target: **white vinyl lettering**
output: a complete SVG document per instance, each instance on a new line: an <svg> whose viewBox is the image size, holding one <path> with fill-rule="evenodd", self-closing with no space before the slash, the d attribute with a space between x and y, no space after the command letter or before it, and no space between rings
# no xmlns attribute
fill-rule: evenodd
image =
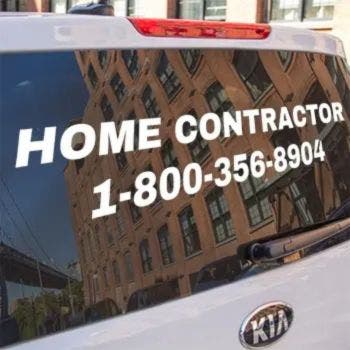
<svg viewBox="0 0 350 350"><path fill-rule="evenodd" d="M93 127L87 124L77 124L71 126L65 130L63 134L61 139L60 146L61 152L64 157L69 160L75 160L84 158L88 156L92 151L94 147L96 139L96 135ZM75 145L73 145L74 138L78 137L80 133L84 135L84 141L80 145L79 149L75 149Z"/></svg>
<svg viewBox="0 0 350 350"><path fill-rule="evenodd" d="M344 121L344 117L342 113L343 113L343 107L341 103L337 102L335 102L331 103L331 104L334 117L334 121L340 121L338 122Z"/></svg>
<svg viewBox="0 0 350 350"><path fill-rule="evenodd" d="M239 136L243 135L242 120L242 112L238 110L235 114L235 118L230 112L224 112L223 115L224 133L224 137L230 137L232 130L235 135Z"/></svg>
<svg viewBox="0 0 350 350"><path fill-rule="evenodd" d="M263 108L265 109L261 109L262 131L264 132L268 132L269 130L276 131L277 129L276 122L275 124L276 117L276 113L274 109L272 108Z"/></svg>
<svg viewBox="0 0 350 350"><path fill-rule="evenodd" d="M126 120L121 124L118 135L115 125L115 122L105 122L101 123L100 136L100 140L99 155L107 155L110 147L113 154L119 153L124 145L124 151L132 151L134 142L134 120Z"/></svg>
<svg viewBox="0 0 350 350"><path fill-rule="evenodd" d="M19 136L17 153L16 162L16 168L28 166L29 158L30 153L36 151L41 151L41 164L45 164L53 162L55 145L56 127L46 127L44 130L44 136L42 140L32 141L32 135L33 129L24 129L20 130Z"/></svg>
<svg viewBox="0 0 350 350"><path fill-rule="evenodd" d="M159 136L159 127L161 123L161 118L157 117L159 118L154 118L140 119L139 122L139 149L142 150L161 147L161 140L159 139L153 139Z"/></svg>
<svg viewBox="0 0 350 350"><path fill-rule="evenodd" d="M99 208L93 210L92 213L92 219L115 214L116 212L116 205L110 205L111 189L111 179L108 179L101 184L95 187L94 186L93 193L96 194L100 194L100 204Z"/></svg>
<svg viewBox="0 0 350 350"><path fill-rule="evenodd" d="M213 140L219 137L221 130L221 123L220 118L217 114L213 113L205 113L200 120L199 129L200 133L204 139L209 140ZM211 132L210 130L210 121L213 126Z"/></svg>
<svg viewBox="0 0 350 350"><path fill-rule="evenodd" d="M251 135L256 133L256 124L255 119L258 115L259 117L259 110L257 109L253 109L255 110L247 110L243 111L243 115L244 117L248 117L249 121L249 127Z"/></svg>
<svg viewBox="0 0 350 350"><path fill-rule="evenodd" d="M189 131L187 134L185 131L185 126L187 123L191 127L193 127L197 126L197 121L195 117L191 115L181 115L177 120L175 127L175 133L178 141L183 144L187 144L193 142L195 139L197 135L198 131L196 130L191 130L189 127Z"/></svg>

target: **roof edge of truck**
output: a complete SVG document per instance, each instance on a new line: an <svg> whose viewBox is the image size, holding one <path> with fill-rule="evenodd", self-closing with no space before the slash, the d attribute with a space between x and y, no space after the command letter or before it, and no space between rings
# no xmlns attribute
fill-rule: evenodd
<svg viewBox="0 0 350 350"><path fill-rule="evenodd" d="M344 49L341 40L331 35L304 29L271 24L250 24L223 22L215 22L217 27L222 26L228 26L232 28L243 25L252 27L265 26L269 27L268 35L258 38L198 37L182 37L171 35L160 36L146 35L138 30L129 18L123 17L96 16L90 15L65 15L28 13L30 14L10 14L0 16L0 33L6 33L5 37L0 35L0 53L11 52L65 51L70 50L97 49L164 48L217 48L228 49L232 48L270 50L287 50L330 54L345 57ZM209 21L186 21L185 22L208 24L208 27L212 28L216 25ZM159 22L165 23L175 20L158 19ZM180 19L176 23L182 23Z"/></svg>

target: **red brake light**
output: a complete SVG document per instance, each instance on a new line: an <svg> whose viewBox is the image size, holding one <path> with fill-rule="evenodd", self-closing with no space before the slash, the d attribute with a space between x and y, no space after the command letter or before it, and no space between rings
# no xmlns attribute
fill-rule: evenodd
<svg viewBox="0 0 350 350"><path fill-rule="evenodd" d="M175 37L198 38L211 38L234 39L264 39L268 37L271 31L271 27L266 24L248 24L208 21L188 20L164 19L128 18L131 22L137 30L137 31L146 36L163 37Z"/></svg>

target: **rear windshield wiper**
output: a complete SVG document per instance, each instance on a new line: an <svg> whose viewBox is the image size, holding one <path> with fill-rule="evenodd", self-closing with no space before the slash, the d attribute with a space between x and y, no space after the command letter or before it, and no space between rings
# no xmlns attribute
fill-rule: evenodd
<svg viewBox="0 0 350 350"><path fill-rule="evenodd" d="M257 242L253 243L247 247L247 251L248 259L255 263L261 263L270 262L287 256L307 248L311 247L336 236L346 232L350 233L350 218L338 220L331 222L326 222L321 227L318 223L317 228L311 230L308 228L306 232L302 232L297 234L293 234L282 238L271 239L267 241L263 241L262 243Z"/></svg>

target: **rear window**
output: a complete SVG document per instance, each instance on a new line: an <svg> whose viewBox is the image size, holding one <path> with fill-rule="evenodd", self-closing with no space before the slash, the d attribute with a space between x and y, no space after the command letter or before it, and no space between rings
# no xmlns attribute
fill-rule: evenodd
<svg viewBox="0 0 350 350"><path fill-rule="evenodd" d="M266 271L274 266L253 266L240 255L240 247L258 239L332 220L340 215L349 216L350 174L349 126L350 122L349 71L343 58L328 55L286 51L271 51L202 49L91 50L0 55L0 208L0 346L31 339L111 317L121 317L125 314L187 296ZM311 252L300 251L296 256L280 261L278 265L300 258Z"/></svg>

